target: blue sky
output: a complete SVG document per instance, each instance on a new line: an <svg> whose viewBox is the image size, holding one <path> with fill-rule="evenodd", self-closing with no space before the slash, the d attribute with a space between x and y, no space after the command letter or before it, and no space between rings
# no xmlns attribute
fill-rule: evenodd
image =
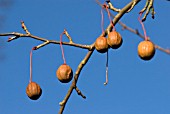
<svg viewBox="0 0 170 114"><path fill-rule="evenodd" d="M109 82L107 86L102 85L105 81L105 72L106 54L101 54L95 51L89 61L83 69L80 75L77 85L84 95L86 95L87 99L83 99L74 91L69 100L64 111L64 114L119 114L170 114L170 74L169 70L170 62L170 56L161 51L157 50L154 58L150 61L144 61L139 58L137 54L137 45L142 39L126 30L121 30L121 26L117 24L116 27L117 31L122 35L124 41L121 47L116 50L109 49ZM33 52L33 81L37 82L41 87L43 92L39 100L33 101L28 98L25 92L26 87L29 82L29 56L31 48L42 43L43 42L28 38L18 39L8 43L6 41L9 37L0 37L1 53L5 58L0 61L0 67L1 71L0 80L0 113L3 114L31 114L29 113L38 114L54 114L58 113L60 107L59 103L64 98L71 83L65 84L60 83L56 77L55 73L58 67L63 63L60 46L58 45L51 44ZM93 0L26 0L15 0L8 10L2 10L1 12L5 15L6 19L0 32L2 33L11 32L17 32L24 33L21 27L20 21L23 20L31 34L53 40L59 40L59 36L63 31L66 28L73 39L74 43L87 44L92 44L101 33L101 29L100 25L101 21L101 15L100 13L101 7ZM154 21L150 14L144 24L148 35L154 43L166 48L170 48L169 22L170 18L170 13L167 13L169 10L170 3L164 0L160 1L155 1L155 9L156 13ZM87 53L87 50L63 45L67 64L71 66L74 72L76 71L78 65ZM138 12L145 6L145 1L142 1L129 13L122 17L121 21L132 28L137 29L142 33L142 29L140 24L137 19L139 15ZM117 0L111 0L115 6L121 8L132 0L123 1ZM109 23L109 20L106 13L104 13L104 23L106 28ZM63 37L63 41L68 41L66 37ZM100 0L103 4L104 0Z"/></svg>

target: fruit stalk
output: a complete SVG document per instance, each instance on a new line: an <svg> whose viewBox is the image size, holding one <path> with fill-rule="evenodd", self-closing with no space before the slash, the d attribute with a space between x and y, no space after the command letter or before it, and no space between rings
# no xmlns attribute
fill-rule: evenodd
<svg viewBox="0 0 170 114"><path fill-rule="evenodd" d="M144 31L144 36L146 41L149 40L146 34L146 31L143 23L141 19L140 19L142 15L142 11L141 13L140 11L138 19L141 25L142 25L143 33Z"/></svg>
<svg viewBox="0 0 170 114"><path fill-rule="evenodd" d="M32 80L32 53L33 49L31 49L30 54L30 79L29 81L31 84Z"/></svg>
<svg viewBox="0 0 170 114"><path fill-rule="evenodd" d="M60 38L60 45L62 53L62 57L64 62L65 65L66 63L66 62L64 54L64 50L62 44L62 37L64 33L65 32L61 33Z"/></svg>

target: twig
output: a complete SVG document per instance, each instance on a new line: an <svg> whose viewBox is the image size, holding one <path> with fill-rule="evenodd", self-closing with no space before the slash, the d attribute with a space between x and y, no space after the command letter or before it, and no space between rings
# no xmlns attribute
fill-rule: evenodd
<svg viewBox="0 0 170 114"><path fill-rule="evenodd" d="M79 95L83 98L86 99L86 95L85 97L80 90L79 90L77 86L76 85L75 90L76 90L78 95Z"/></svg>
<svg viewBox="0 0 170 114"><path fill-rule="evenodd" d="M44 46L48 44L49 44L49 40L47 40L47 41L39 45L34 47L34 50L40 49L39 48Z"/></svg>
<svg viewBox="0 0 170 114"><path fill-rule="evenodd" d="M73 41L71 37L68 33L66 29L64 29L64 33L68 38L70 42L69 41L70 44L74 42Z"/></svg>
<svg viewBox="0 0 170 114"><path fill-rule="evenodd" d="M108 6L108 8L116 12L122 11L120 10L122 9L115 8L111 2L110 1L110 0L105 1L107 2ZM97 0L95 1L99 4L101 3Z"/></svg>
<svg viewBox="0 0 170 114"><path fill-rule="evenodd" d="M24 22L25 21L21 21L21 26L26 33L29 34L30 34L30 33L27 28Z"/></svg>
<svg viewBox="0 0 170 114"><path fill-rule="evenodd" d="M122 9L115 8L110 1L111 0L106 0L106 1L108 4L108 8L116 12L122 11L120 10ZM130 9L126 12L126 13L130 12L139 1L137 0L133 0L133 2ZM96 0L98 4L99 2L99 4L101 3L97 0Z"/></svg>
<svg viewBox="0 0 170 114"><path fill-rule="evenodd" d="M60 41L53 40L49 40L45 38L40 37L32 35L33 34L25 34L14 32L10 33L1 33L0 36L13 36L9 38L8 41L8 42L19 38L23 38L26 37L31 38L45 42L49 42L46 44L60 44ZM85 45L74 43L66 42L62 42L63 45L67 45L77 47L79 48L91 50L92 46L91 48L91 45ZM39 48L42 47L41 45Z"/></svg>
<svg viewBox="0 0 170 114"><path fill-rule="evenodd" d="M93 49L90 51L89 51L85 57L80 63L75 74L74 79L65 97L63 101L59 103L60 105L60 109L58 114L62 114L64 110L65 106L73 91L74 88L75 90L76 84L77 82L81 71L84 66L88 61L92 54L94 50L94 48ZM94 44L93 46L94 47Z"/></svg>
<svg viewBox="0 0 170 114"><path fill-rule="evenodd" d="M144 7L139 13L142 13L146 11L146 12L143 18L142 17L142 21L145 21L147 17L147 16L151 10L152 17L154 20L154 15L155 13L153 4L154 0L147 0L147 1Z"/></svg>

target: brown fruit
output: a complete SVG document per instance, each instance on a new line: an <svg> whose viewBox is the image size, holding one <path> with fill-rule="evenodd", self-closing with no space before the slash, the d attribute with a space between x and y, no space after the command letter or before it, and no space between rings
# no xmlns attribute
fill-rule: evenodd
<svg viewBox="0 0 170 114"><path fill-rule="evenodd" d="M143 41L139 43L138 48L138 54L141 59L145 60L149 60L153 57L155 53L155 49L154 44L150 41Z"/></svg>
<svg viewBox="0 0 170 114"><path fill-rule="evenodd" d="M42 94L42 90L38 84L34 82L30 82L27 87L26 89L26 93L29 98L33 100L37 100L41 95Z"/></svg>
<svg viewBox="0 0 170 114"><path fill-rule="evenodd" d="M121 36L118 32L114 31L110 32L108 35L107 42L110 47L114 49L116 49L120 47L123 41Z"/></svg>
<svg viewBox="0 0 170 114"><path fill-rule="evenodd" d="M62 64L58 69L56 73L58 80L63 83L67 83L71 81L73 77L73 73L71 67L66 64Z"/></svg>
<svg viewBox="0 0 170 114"><path fill-rule="evenodd" d="M98 52L103 53L107 52L108 48L107 39L104 37L101 36L97 38L95 42L95 47Z"/></svg>

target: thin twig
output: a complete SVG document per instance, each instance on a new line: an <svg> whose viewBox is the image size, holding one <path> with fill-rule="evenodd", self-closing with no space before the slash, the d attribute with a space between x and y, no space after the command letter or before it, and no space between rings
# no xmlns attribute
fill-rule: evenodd
<svg viewBox="0 0 170 114"><path fill-rule="evenodd" d="M69 41L70 44L74 42L73 41L71 37L67 31L68 30L64 29L64 34L66 35L70 42Z"/></svg>
<svg viewBox="0 0 170 114"><path fill-rule="evenodd" d="M76 93L82 97L82 98L86 99L86 96L82 94L82 93L78 88L76 85L75 90L78 92Z"/></svg>
<svg viewBox="0 0 170 114"><path fill-rule="evenodd" d="M60 103L60 109L58 114L62 114L64 110L65 106L73 91L74 88L75 90L76 84L77 82L81 71L84 66L88 61L92 54L94 50L94 47L90 52L89 50L85 57L80 63L75 74L74 79L65 97L63 101L61 102Z"/></svg>
<svg viewBox="0 0 170 114"><path fill-rule="evenodd" d="M10 33L1 33L0 36L13 36L9 38L8 41L8 42L16 39L23 38L28 37L26 38L31 38L45 42L48 42L48 44L60 44L60 41L53 40L49 40L45 38L40 37L32 35L33 34L25 34L14 32ZM92 46L91 48L91 45L85 45L73 43L67 42L62 42L63 45L67 45L77 47L79 48L91 50Z"/></svg>
<svg viewBox="0 0 170 114"><path fill-rule="evenodd" d="M147 16L151 10L152 17L154 20L154 15L155 13L153 4L154 2L154 0L147 0L147 1L144 7L139 13L142 13L146 11L146 12L143 17L142 20L143 21L145 21L147 17Z"/></svg>

